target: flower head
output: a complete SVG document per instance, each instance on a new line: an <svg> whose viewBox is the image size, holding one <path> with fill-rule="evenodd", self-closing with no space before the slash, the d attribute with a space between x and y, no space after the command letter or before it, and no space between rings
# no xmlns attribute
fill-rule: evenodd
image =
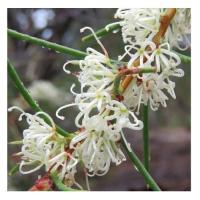
<svg viewBox="0 0 200 200"><path fill-rule="evenodd" d="M191 41L190 43L191 23L191 12L190 8L177 8L176 14L173 19L171 23L171 25L168 29L166 33L165 40L166 41L173 47L178 48L178 49L183 51L187 50L190 46Z"/></svg>
<svg viewBox="0 0 200 200"><path fill-rule="evenodd" d="M117 140L119 140L120 136L117 132L112 130L107 121L100 115L95 115L85 121L85 125L83 130L77 136L73 138L70 144L70 147L75 149L75 150L79 156L79 158L84 164L84 165L88 171L88 176L92 176L96 175L101 176L107 173L110 168L111 161L117 165L118 165L125 160L125 157L121 150L116 143Z"/></svg>
<svg viewBox="0 0 200 200"><path fill-rule="evenodd" d="M18 107L13 107L9 108L9 112L15 109L19 110L22 114L19 117L20 122L25 115L27 124L28 123L29 127L23 131L23 141L22 139L23 144L21 150L22 151L17 154L21 155L21 160L19 170L22 174L28 174L34 172L44 166L46 171L47 172L51 172L56 171L58 174L60 179L64 181L68 180L70 176L74 179L74 175L76 171L76 166L78 162L74 155L65 150L68 148L68 143L64 137L56 133L56 128L55 124L52 119L49 115L43 112L38 112L33 115L25 112ZM44 116L49 121L51 125L47 124L40 116L40 115ZM75 180L73 184L77 185L75 182Z"/></svg>
<svg viewBox="0 0 200 200"><path fill-rule="evenodd" d="M180 57L176 54L170 50L170 45L168 43L164 43L160 45L159 46L156 50L155 48L154 52L151 55L150 59L149 57L149 62L155 62L155 66L156 66L158 72L159 72L165 68L171 68L173 64L173 67L177 67L181 62Z"/></svg>
<svg viewBox="0 0 200 200"><path fill-rule="evenodd" d="M118 23L122 26L122 35L124 43L137 42L141 42L143 41L149 36L156 33L158 31L160 24L160 16L163 12L163 9L153 9L143 8L141 9L118 9L115 15L115 18L118 18L122 20ZM109 25L106 27L109 28Z"/></svg>

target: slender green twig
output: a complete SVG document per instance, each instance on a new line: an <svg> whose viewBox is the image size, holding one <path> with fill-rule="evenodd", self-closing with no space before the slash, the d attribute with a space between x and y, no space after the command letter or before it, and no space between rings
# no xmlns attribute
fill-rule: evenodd
<svg viewBox="0 0 200 200"><path fill-rule="evenodd" d="M146 182L152 190L157 191L161 191L161 190L157 184L146 169L142 163L134 152L131 148L127 142L123 133L121 133L122 137L122 141L121 139L122 145L133 165L137 168L140 173L144 178Z"/></svg>
<svg viewBox="0 0 200 200"><path fill-rule="evenodd" d="M102 37L113 31L119 30L120 28L120 24L112 24L114 25L110 25L108 30L107 30L104 28L102 28L95 32L96 36L98 37ZM83 43L84 42L87 42L93 39L94 39L94 35L92 34L90 34L82 38Z"/></svg>
<svg viewBox="0 0 200 200"><path fill-rule="evenodd" d="M177 52L174 53L178 54L182 62L182 63L186 64L190 64L191 62L191 57L189 56L187 56Z"/></svg>
<svg viewBox="0 0 200 200"><path fill-rule="evenodd" d="M143 121L144 125L143 132L143 147L144 161L144 165L147 171L149 172L150 164L150 155L149 144L150 146L149 141L149 130L148 119L149 121L148 116L148 105L144 105L143 110Z"/></svg>
<svg viewBox="0 0 200 200"><path fill-rule="evenodd" d="M58 44L44 40L39 38L33 37L29 35L25 34L9 29L7 31L9 37L17 39L17 40L29 42L38 46L47 48L53 50L57 52L62 53L73 56L77 58L82 59L89 54L86 53L86 52L78 50L71 48ZM128 64L126 62L110 59L110 62L113 64L120 65L124 65Z"/></svg>
<svg viewBox="0 0 200 200"><path fill-rule="evenodd" d="M11 176L18 172L19 170L19 164L15 164L17 165L14 165L8 173L9 176Z"/></svg>
<svg viewBox="0 0 200 200"><path fill-rule="evenodd" d="M52 172L50 175L51 178L53 182L57 188L58 190L63 191L78 191L80 190L76 190L68 187L64 184L62 182L59 178L56 172Z"/></svg>
<svg viewBox="0 0 200 200"><path fill-rule="evenodd" d="M84 58L87 54L85 52L77 50L64 46L51 42L41 39L34 37L31 36L26 34L20 33L16 31L9 29L8 30L8 36L14 38L18 40L29 42L39 46L47 48L58 52L63 53L79 58Z"/></svg>
<svg viewBox="0 0 200 200"><path fill-rule="evenodd" d="M33 100L28 91L25 87L22 81L18 75L15 69L12 64L11 64L9 60L7 61L8 69L8 74L11 79L20 93L29 105L35 112L42 111L42 110L38 104ZM70 134L58 126L56 124L56 130L59 134L64 136L66 137L70 136L71 138L71 134ZM42 115L41 116L46 122L50 124L50 122L48 118Z"/></svg>

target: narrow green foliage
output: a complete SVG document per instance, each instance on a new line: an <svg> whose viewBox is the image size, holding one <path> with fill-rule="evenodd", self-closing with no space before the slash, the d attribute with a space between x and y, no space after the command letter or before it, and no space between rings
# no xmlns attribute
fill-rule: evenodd
<svg viewBox="0 0 200 200"><path fill-rule="evenodd" d="M58 52L66 54L73 56L77 58L84 58L87 54L84 52L77 50L74 49L69 47L64 46L51 42L41 39L34 37L31 36L26 34L20 33L16 31L9 29L8 30L8 36L14 38L18 40L29 42L36 45L50 49L55 51Z"/></svg>
<svg viewBox="0 0 200 200"><path fill-rule="evenodd" d="M182 63L185 64L191 64L191 57L189 56L187 56L177 52L175 52L180 58Z"/></svg>
<svg viewBox="0 0 200 200"><path fill-rule="evenodd" d="M8 173L9 176L11 176L15 174L19 171L19 164L15 164L17 165L14 165Z"/></svg>
<svg viewBox="0 0 200 200"><path fill-rule="evenodd" d="M143 108L143 121L144 125L143 132L143 147L144 161L144 165L147 171L149 171L150 165L149 167L150 161L150 155L149 144L150 146L149 139L149 128L148 121L149 123L148 114L148 106L144 105Z"/></svg>
<svg viewBox="0 0 200 200"><path fill-rule="evenodd" d="M135 153L130 147L125 138L123 133L121 133L122 137L121 141L122 145L128 156L133 165L140 173L144 178L146 183L147 184L148 184L150 188L154 191L161 191L161 190L157 184L146 169Z"/></svg>

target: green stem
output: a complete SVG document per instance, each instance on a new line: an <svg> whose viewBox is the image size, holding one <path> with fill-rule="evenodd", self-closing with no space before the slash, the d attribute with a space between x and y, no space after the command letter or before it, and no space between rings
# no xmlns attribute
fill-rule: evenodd
<svg viewBox="0 0 200 200"><path fill-rule="evenodd" d="M73 56L77 58L82 59L89 54L86 54L88 53L82 51L70 48L65 46L50 42L45 40L30 36L30 35L25 34L9 29L7 31L9 37L17 39L17 40L29 42L38 46L44 47L55 51L61 53L62 53ZM110 59L111 62L115 64L125 65L128 63L124 62Z"/></svg>
<svg viewBox="0 0 200 200"><path fill-rule="evenodd" d="M128 154L129 158L134 166L135 166L143 177L144 177L145 181L149 186L152 190L157 191L161 191L161 190L157 184L146 169L142 163L134 152L129 146L129 145L126 140L123 133L121 133L122 137L122 141L121 139L122 145L123 147L127 154Z"/></svg>
<svg viewBox="0 0 200 200"><path fill-rule="evenodd" d="M14 165L8 173L9 176L11 176L18 172L19 170L19 164L15 164L17 165Z"/></svg>
<svg viewBox="0 0 200 200"><path fill-rule="evenodd" d="M46 47L47 48L58 52L63 53L76 57L80 58L84 58L87 54L85 52L77 50L64 46L51 42L41 39L34 37L31 36L26 34L20 33L16 31L9 29L8 30L8 36L14 38L18 40L29 42L42 47Z"/></svg>
<svg viewBox="0 0 200 200"><path fill-rule="evenodd" d="M28 91L25 87L22 81L18 75L15 69L12 64L11 64L9 60L7 62L8 70L8 74L11 79L15 85L18 90L29 105L35 112L43 111L42 110L38 104L33 100ZM65 136L65 137L72 136L60 127L56 125L56 130L59 134ZM51 124L48 118L42 115L41 115L44 120L49 124Z"/></svg>
<svg viewBox="0 0 200 200"><path fill-rule="evenodd" d="M191 62L191 57L189 56L187 56L177 52L175 52L180 58L182 63L186 64L190 64Z"/></svg>
<svg viewBox="0 0 200 200"><path fill-rule="evenodd" d="M68 187L64 184L62 182L59 178L56 172L52 172L50 175L51 178L53 182L57 188L58 190L63 191L78 191L80 190L76 190Z"/></svg>
<svg viewBox="0 0 200 200"><path fill-rule="evenodd" d="M115 30L119 30L120 28L120 24L112 24L114 25L110 25L108 30L107 30L104 28L100 29L97 31L95 33L97 37L102 37ZM94 39L94 35L92 34L90 34L82 38L83 43L84 42L87 42L93 39Z"/></svg>
<svg viewBox="0 0 200 200"><path fill-rule="evenodd" d="M143 111L143 121L144 125L143 132L143 147L144 161L144 165L147 171L149 171L150 165L150 157L149 142L149 131L148 116L148 104L147 106L145 105L144 104Z"/></svg>

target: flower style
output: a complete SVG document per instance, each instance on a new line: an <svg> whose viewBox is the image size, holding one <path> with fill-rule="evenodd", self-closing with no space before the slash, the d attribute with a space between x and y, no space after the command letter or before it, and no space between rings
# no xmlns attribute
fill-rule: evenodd
<svg viewBox="0 0 200 200"><path fill-rule="evenodd" d="M170 68L166 68L160 75L160 76L163 81L162 80L163 89L164 87L167 91L172 97L172 98L176 99L176 96L174 91L175 85L175 83L169 79L171 76L178 77L179 77L179 78L184 76L184 71L181 69L177 69L175 65L171 65L173 66Z"/></svg>
<svg viewBox="0 0 200 200"><path fill-rule="evenodd" d="M157 110L160 104L162 104L165 108L166 106L166 100L168 100L168 97L163 93L162 88L158 77L160 76L156 74L152 74L144 78L143 76L140 80L136 79L135 78L134 83L132 86L132 90L135 102L132 103L128 105L126 105L130 107L134 110L137 106L137 114L139 114L140 104L144 104L147 105L148 101L149 101L151 109L155 111ZM125 105L126 103L126 98L125 100Z"/></svg>

